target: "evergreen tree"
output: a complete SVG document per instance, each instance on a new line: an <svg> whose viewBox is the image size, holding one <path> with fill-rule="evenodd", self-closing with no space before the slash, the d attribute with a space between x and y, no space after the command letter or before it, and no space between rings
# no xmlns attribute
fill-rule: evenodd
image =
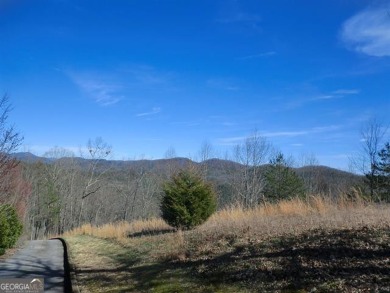
<svg viewBox="0 0 390 293"><path fill-rule="evenodd" d="M216 198L215 193L211 185L203 180L201 176L193 170L184 170L173 176L170 181L165 184L163 189L164 193L161 206L162 217L168 224L176 228L185 229L190 229L205 222L212 214L216 209Z"/></svg>
<svg viewBox="0 0 390 293"><path fill-rule="evenodd" d="M278 153L270 162L270 166L267 167L265 174L266 182L266 186L264 192L265 198L270 201L276 201L285 199L289 199L295 197L303 197L305 192L304 187L304 182L295 172L289 165L285 159L282 153Z"/></svg>
<svg viewBox="0 0 390 293"><path fill-rule="evenodd" d="M22 232L23 227L17 215L15 208L8 204L4 205L0 205L0 255L4 253L6 249L10 248L15 245Z"/></svg>
<svg viewBox="0 0 390 293"><path fill-rule="evenodd" d="M378 156L379 159L377 165L375 166L377 171L377 180L376 178L377 186L377 191L380 199L389 202L390 200L390 144L389 142L385 144L384 148L379 151Z"/></svg>

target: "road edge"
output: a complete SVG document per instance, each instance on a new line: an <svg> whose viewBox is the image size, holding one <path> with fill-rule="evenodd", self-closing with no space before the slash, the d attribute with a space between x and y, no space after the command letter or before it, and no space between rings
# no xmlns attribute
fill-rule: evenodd
<svg viewBox="0 0 390 293"><path fill-rule="evenodd" d="M64 251L64 292L80 293L79 286L78 288L77 282L76 275L74 271L70 261L69 262L70 256L68 250L68 246L69 246L65 239L59 237L57 238L52 238L49 240L58 240L62 243Z"/></svg>

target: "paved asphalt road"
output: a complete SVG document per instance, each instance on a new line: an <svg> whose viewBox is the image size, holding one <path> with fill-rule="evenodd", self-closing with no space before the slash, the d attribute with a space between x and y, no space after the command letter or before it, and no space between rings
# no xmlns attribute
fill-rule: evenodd
<svg viewBox="0 0 390 293"><path fill-rule="evenodd" d="M64 292L64 249L60 240L55 239L53 240L38 240L30 241L27 246L8 259L0 262L0 278L44 278L45 288L45 293L49 292L51 293Z"/></svg>

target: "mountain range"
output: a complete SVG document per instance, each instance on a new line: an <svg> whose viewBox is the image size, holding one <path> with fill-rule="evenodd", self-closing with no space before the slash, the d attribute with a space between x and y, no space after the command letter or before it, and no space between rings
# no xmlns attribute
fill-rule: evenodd
<svg viewBox="0 0 390 293"><path fill-rule="evenodd" d="M171 158L169 159L143 160L99 160L99 168L106 169L110 169L111 176L115 176L122 177L122 173L127 170L142 170L143 172L164 173L172 169L176 170L192 164L199 166L203 166L207 171L207 178L219 184L225 184L232 180L232 176L236 176L237 172L244 166L234 161L212 158L201 163L195 162L187 158ZM304 179L307 184L312 184L314 181L318 190L325 193L334 195L339 194L341 190L358 185L362 183L363 176L325 166L303 166L305 167L293 168L298 175ZM77 165L86 170L91 163L91 159L87 159L78 157L66 158L49 158L37 156L28 152L19 152L11 155L15 158L26 164L31 164L39 162L46 164L54 163L58 160L65 161L74 160ZM262 171L269 165L265 164L258 167Z"/></svg>

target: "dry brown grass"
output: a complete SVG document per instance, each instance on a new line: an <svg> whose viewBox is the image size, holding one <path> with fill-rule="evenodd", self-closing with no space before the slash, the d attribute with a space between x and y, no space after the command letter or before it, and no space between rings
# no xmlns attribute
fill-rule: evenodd
<svg viewBox="0 0 390 293"><path fill-rule="evenodd" d="M123 222L96 227L85 225L67 233L76 254L91 253L88 257L81 257L78 264L81 277L93 293L98 286L91 281L110 277L112 281L104 283L127 284L129 289L117 292L150 292L151 288L157 292L188 292L176 288L191 288L191 292L253 292L249 288L258 293L258 286L269 286L263 288L283 288L296 280L301 280L296 288L310 288L316 284L325 288L322 292L348 292L344 290L329 290L340 282L347 282L351 287L357 270L352 270L344 280L339 278L339 268L333 265L335 257L346 262L340 268L347 271L360 265L358 273L367 279L361 285L363 289L370 285L370 277L380 278L384 284L388 271L385 265L376 261L378 255L388 255L388 233L390 225L390 206L373 204L362 200L358 197L341 197L336 201L320 196L312 196L304 200L294 199L273 204L269 203L252 209L246 209L237 205L218 211L204 224L191 231L175 231L158 218L128 223ZM371 266L380 273L376 275L366 268L365 264L368 260L361 261L362 255L366 258L370 255ZM213 280L204 291L196 281L198 277L204 280ZM78 237L77 235L85 235L97 237L96 241L100 246L91 252L93 246L91 238ZM89 257L100 258L101 263L97 264L86 262ZM129 277L138 280L142 276L139 287L134 283L129 284ZM106 262L111 270L100 272ZM306 260L298 268L296 260ZM167 291L166 286L171 286L173 281L175 285ZM274 273L282 279L274 280ZM307 273L306 277L300 275L303 270ZM112 260L116 267L110 268ZM158 285L166 289L157 290ZM243 288L233 287L244 284ZM163 276L162 271L170 272ZM91 270L97 272L91 276ZM320 271L321 279L316 275ZM79 243L80 248L75 247Z"/></svg>
<svg viewBox="0 0 390 293"><path fill-rule="evenodd" d="M353 229L363 227L390 227L390 207L386 205L375 205L355 198L353 199L343 197L335 201L319 196L312 196L305 200L299 199L294 199L273 204L266 204L249 210L238 206L227 208L216 213L203 225L194 230L185 233L185 239L188 257L193 258L202 257L202 255L216 255L232 249L238 245L244 245L258 243L272 238L289 235L298 235L302 233L318 229L328 230L337 229ZM183 258L181 252L177 259Z"/></svg>
<svg viewBox="0 0 390 293"><path fill-rule="evenodd" d="M80 235L85 235L108 239L122 240L132 235L139 233L146 233L156 231L167 230L172 229L160 218L153 218L146 220L139 220L131 222L119 222L107 224L100 226L94 226L87 224L69 231L64 234L65 237Z"/></svg>
<svg viewBox="0 0 390 293"><path fill-rule="evenodd" d="M272 236L311 229L322 228L352 228L363 225L365 226L389 224L390 218L389 207L385 205L379 206L357 199L342 197L335 201L325 197L317 196L311 196L306 199L294 199L261 205L251 209L246 209L239 205L235 205L216 212L207 222L193 231L198 234L233 234L248 233L266 236ZM86 235L121 241L132 236L154 235L172 230L160 217L146 220L139 220L131 222L120 222L98 226L87 224L68 232L63 236Z"/></svg>
<svg viewBox="0 0 390 293"><path fill-rule="evenodd" d="M183 259L189 255L208 253L217 253L239 243L244 244L250 242L263 240L288 234L294 235L316 229L345 229L374 226L381 227L390 225L390 208L386 205L379 206L364 201L357 197L353 198L341 197L336 201L320 196L312 196L305 199L295 199L262 205L251 209L245 209L238 205L232 206L219 211L212 216L205 224L191 231L174 231L162 219L156 218L131 222L120 222L97 227L89 225L85 225L66 233L65 237L80 235L87 235L107 239L112 239L124 245L138 245L138 241L143 241L137 236L150 237L149 241L156 241L159 248L157 252L151 253L158 258L171 259Z"/></svg>

